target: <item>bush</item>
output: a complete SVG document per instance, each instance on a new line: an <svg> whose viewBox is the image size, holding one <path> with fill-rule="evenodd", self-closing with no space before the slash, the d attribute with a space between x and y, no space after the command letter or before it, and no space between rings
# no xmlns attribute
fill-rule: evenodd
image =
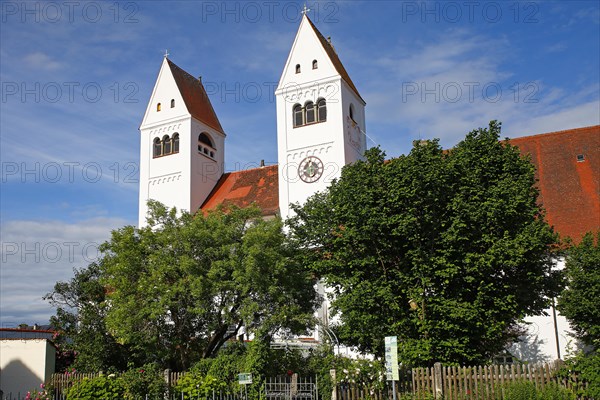
<svg viewBox="0 0 600 400"><path fill-rule="evenodd" d="M216 378L210 375L202 376L192 371L190 371L180 378L175 387L176 391L181 394L181 397L177 396L178 400L180 398L185 400L208 397L214 389L216 391L220 388L220 384Z"/></svg>
<svg viewBox="0 0 600 400"><path fill-rule="evenodd" d="M111 374L107 376L100 376L93 378L85 378L77 382L71 387L67 393L67 400L96 400L100 399L105 400L120 400L124 398L125 392L125 387L122 378L115 376L115 374Z"/></svg>
<svg viewBox="0 0 600 400"><path fill-rule="evenodd" d="M581 352L575 356L567 360L565 365L559 373L559 377L569 382L571 386L575 388L577 396L581 398L596 399L600 399L600 353L596 351L588 354Z"/></svg>
<svg viewBox="0 0 600 400"><path fill-rule="evenodd" d="M24 400L52 400L53 396L52 396L50 391L46 390L45 385L42 383L40 386L41 390L35 389L27 392L26 396L25 396Z"/></svg>
<svg viewBox="0 0 600 400"><path fill-rule="evenodd" d="M548 384L541 388L537 388L533 382L527 381L517 381L509 383L505 387L503 400L575 400L576 396L573 392L556 384Z"/></svg>
<svg viewBox="0 0 600 400"><path fill-rule="evenodd" d="M131 400L146 399L146 395L148 399L162 399L167 390L167 386L161 370L157 364L147 364L139 368L131 368L120 376L125 387L125 391L124 400Z"/></svg>
<svg viewBox="0 0 600 400"><path fill-rule="evenodd" d="M332 392L333 384L331 377L330 370L335 368L337 384L351 384L362 385L370 390L375 391L383 390L386 388L385 369L383 362L376 360L354 359L338 355L334 355L332 349L328 346L322 346L312 351L307 359L304 360L304 364L299 373L304 376L317 377L319 394L325 400L330 400ZM373 396L374 392L368 394Z"/></svg>
<svg viewBox="0 0 600 400"><path fill-rule="evenodd" d="M212 359L203 359L193 365L191 369L180 378L174 388L178 392L182 394L184 399L193 399L204 396L212 395L213 390L216 392L239 393L239 386L237 383L237 374L243 372L246 354L246 350L244 344L233 343L229 343L227 347L223 348L219 353L217 357Z"/></svg>

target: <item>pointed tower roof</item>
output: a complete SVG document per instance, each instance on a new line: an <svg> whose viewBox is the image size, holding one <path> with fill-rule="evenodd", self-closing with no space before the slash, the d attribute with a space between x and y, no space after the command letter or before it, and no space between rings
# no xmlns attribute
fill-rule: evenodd
<svg viewBox="0 0 600 400"><path fill-rule="evenodd" d="M364 103L364 100L360 94L338 56L335 50L332 45L321 33L316 27L310 19L305 13L303 17L307 20L320 42L323 48L334 66L339 74L342 78L356 94Z"/></svg>
<svg viewBox="0 0 600 400"><path fill-rule="evenodd" d="M201 80L194 77L175 64L167 58L168 65L187 108L189 113L196 119L206 124L212 128L224 134L224 131L209 99Z"/></svg>

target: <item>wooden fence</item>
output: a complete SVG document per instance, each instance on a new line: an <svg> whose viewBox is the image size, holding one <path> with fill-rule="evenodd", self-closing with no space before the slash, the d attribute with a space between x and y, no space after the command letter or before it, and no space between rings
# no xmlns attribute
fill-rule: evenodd
<svg viewBox="0 0 600 400"><path fill-rule="evenodd" d="M458 399L496 399L502 397L502 391L506 384L512 381L523 380L533 382L536 387L543 387L551 382L557 383L554 366L549 364L535 365L521 365L517 364L468 367L446 367L436 364L435 368L423 369L416 369L413 374L414 392L418 397L432 395L436 398L444 398L449 400Z"/></svg>
<svg viewBox="0 0 600 400"><path fill-rule="evenodd" d="M552 383L573 389L573 381L577 384L575 376L570 380L558 378L556 374L561 364L553 363L530 365L513 364L509 365L496 365L469 367L445 367L438 363L433 368L414 368L411 372L412 379L409 383L404 380L395 383L398 394L412 394L415 399L430 399L461 400L469 399L478 400L488 400L501 399L503 395L503 388L509 383L515 381L528 381L533 383L538 389ZM384 390L373 390L364 385L337 384L333 392L333 398L337 400L392 399L391 384Z"/></svg>
<svg viewBox="0 0 600 400"><path fill-rule="evenodd" d="M51 379L50 384L53 389L55 396L59 396L66 393L71 386L76 382L81 380L85 378L94 378L102 375L102 372L94 373L63 373L59 374L57 373L53 374Z"/></svg>

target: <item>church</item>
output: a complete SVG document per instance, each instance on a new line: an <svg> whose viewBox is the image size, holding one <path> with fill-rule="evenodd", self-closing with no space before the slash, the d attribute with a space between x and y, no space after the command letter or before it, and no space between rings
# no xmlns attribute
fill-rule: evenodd
<svg viewBox="0 0 600 400"><path fill-rule="evenodd" d="M333 179L340 177L342 167L360 159L367 148L366 137L365 101L343 65L331 41L322 35L305 13L302 18L276 90L278 165L225 173L224 167L226 134L213 108L201 80L186 72L165 56L140 127L140 172L139 225L144 227L147 211L146 202L150 199L158 200L168 206L193 212L212 209L221 204L231 204L243 207L256 203L265 218L279 216L285 220L290 214L290 203L302 203L315 192L325 190ZM562 237L571 237L576 244L585 233L600 230L600 125L557 132L529 135L510 140L525 154L530 154L537 170L541 204L546 208L548 221ZM525 347L514 349L518 358L538 361L562 358L569 339L567 321L550 313L549 317L532 317L527 340L540 347L542 359L531 359ZM319 311L319 318L326 324L328 319L326 306ZM315 337L306 340L320 340L316 332Z"/></svg>

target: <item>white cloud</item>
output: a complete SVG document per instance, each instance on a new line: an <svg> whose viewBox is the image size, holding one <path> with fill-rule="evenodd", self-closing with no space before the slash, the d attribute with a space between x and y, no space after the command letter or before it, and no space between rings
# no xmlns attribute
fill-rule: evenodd
<svg viewBox="0 0 600 400"><path fill-rule="evenodd" d="M510 137L515 137L542 133L553 132L575 128L600 124L600 111L597 100L562 108L556 112L549 112L533 117L522 116L516 123L509 122L503 126L503 133Z"/></svg>
<svg viewBox="0 0 600 400"><path fill-rule="evenodd" d="M54 71L60 69L62 65L61 63L53 59L46 54L38 51L39 52L29 53L23 58L23 62L30 67L35 69L47 71Z"/></svg>
<svg viewBox="0 0 600 400"><path fill-rule="evenodd" d="M546 47L545 50L549 53L564 52L567 48L568 50L568 45L565 41L562 41L555 43Z"/></svg>
<svg viewBox="0 0 600 400"><path fill-rule="evenodd" d="M1 228L2 233L0 283L1 322L4 327L24 323L46 323L54 311L41 298L52 289L55 282L69 280L73 275L73 268L82 268L98 258L97 246L109 238L111 230L121 227L131 222L116 218L97 217L70 223L50 220L44 221L32 221L22 220L5 222Z"/></svg>
<svg viewBox="0 0 600 400"><path fill-rule="evenodd" d="M411 54L407 57L387 56L375 60L382 70L376 77L368 81L369 86L364 94L369 100L369 121L375 121L376 130L396 126L395 135L402 134L406 145L400 146L396 143L399 138L385 133L371 131L371 135L378 137L383 148L395 151L405 151L411 139L438 137L445 148L457 143L470 130L487 125L489 121L494 119L502 121L505 129L504 134L519 136L597 124L599 120L597 89L581 83L562 87L547 86L543 81L525 82L516 87L512 79L513 72L503 67L504 63L512 57L510 53L511 44L508 40L472 35L464 29L440 33L438 38L420 46L412 46L410 53L405 46L389 54ZM493 57L480 49L494 48Z"/></svg>

